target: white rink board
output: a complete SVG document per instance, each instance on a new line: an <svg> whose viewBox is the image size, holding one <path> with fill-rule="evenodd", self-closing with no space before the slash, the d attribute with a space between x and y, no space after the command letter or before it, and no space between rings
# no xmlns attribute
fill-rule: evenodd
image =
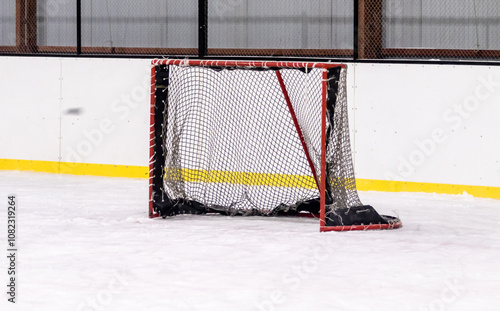
<svg viewBox="0 0 500 311"><path fill-rule="evenodd" d="M55 58L30 58L0 57L0 158L31 160L58 161L59 153L60 81L60 60Z"/></svg>
<svg viewBox="0 0 500 311"><path fill-rule="evenodd" d="M500 187L500 133L497 120L500 113L500 67L477 66L374 64L348 64L348 96L355 169L358 178L491 186ZM149 74L149 59L125 59L17 57L0 57L0 143L0 158L54 161L62 160L74 162L147 166L149 137L149 97L143 96ZM443 141L424 151L414 141L423 142L433 138L432 133L439 134L439 128L444 131L433 139ZM480 79L493 81L487 88ZM475 107L474 95L480 103ZM103 138L94 132L99 129Z"/></svg>
<svg viewBox="0 0 500 311"><path fill-rule="evenodd" d="M62 108L63 113L62 126L64 137L61 148L63 161L68 162L109 164L126 165L147 165L149 153L149 118L150 84L150 60L108 59L63 59L62 64L62 72L65 77L62 92L64 98ZM68 109L80 109L81 115L67 114Z"/></svg>
<svg viewBox="0 0 500 311"><path fill-rule="evenodd" d="M0 144L9 148L0 147L0 158L51 161L146 166L148 162L149 144L150 60L114 59L0 57L0 130L4 133L0 137Z"/></svg>
<svg viewBox="0 0 500 311"><path fill-rule="evenodd" d="M361 178L374 179L409 181L486 186L500 186L500 131L498 119L500 115L500 67L475 66L378 64L358 64L356 68L355 121L356 138L355 143L357 176Z"/></svg>

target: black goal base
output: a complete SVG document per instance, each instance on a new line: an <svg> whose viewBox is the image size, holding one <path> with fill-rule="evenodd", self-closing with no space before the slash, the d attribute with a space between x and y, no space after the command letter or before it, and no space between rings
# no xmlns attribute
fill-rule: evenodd
<svg viewBox="0 0 500 311"><path fill-rule="evenodd" d="M401 220L397 217L381 215L370 205L364 205L348 208L336 209L332 209L326 213L324 226L321 226L320 231L340 231L363 230L386 229L394 229L402 226Z"/></svg>
<svg viewBox="0 0 500 311"><path fill-rule="evenodd" d="M171 200L165 197L163 200L157 199L154 204L154 209L162 218L183 214L193 214L198 215L216 213L229 216L303 216L307 214L318 217L320 213L320 203L319 199L312 199L293 206L280 205L268 213L264 213L260 210L256 209L247 210L229 209L226 207L220 207L214 206L208 207L196 201L190 200ZM370 205L358 206L333 210L327 206L324 225L320 227L320 231L340 231L363 230L386 229L394 229L402 226L401 220L397 217L381 215Z"/></svg>
<svg viewBox="0 0 500 311"><path fill-rule="evenodd" d="M312 215L319 215L320 211L320 199L313 199L302 202L293 206L288 206L284 204L278 206L266 213L258 209L246 209L244 210L235 208L221 207L215 205L208 207L199 202L192 200L185 200L181 199L171 200L165 196L163 199L157 198L154 200L153 207L155 211L163 218L183 214L194 214L196 215L212 213L216 213L229 216L295 216L299 214L309 213Z"/></svg>

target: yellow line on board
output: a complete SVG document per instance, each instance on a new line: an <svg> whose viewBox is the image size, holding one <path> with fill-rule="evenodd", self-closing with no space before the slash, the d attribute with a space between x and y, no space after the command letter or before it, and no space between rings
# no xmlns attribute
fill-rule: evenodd
<svg viewBox="0 0 500 311"><path fill-rule="evenodd" d="M149 172L148 167L140 166L115 165L103 164L94 164L50 161L24 160L0 159L0 170L13 170L30 171L52 173L83 175L103 176L112 177L146 178L148 177Z"/></svg>
<svg viewBox="0 0 500 311"><path fill-rule="evenodd" d="M416 182L390 181L384 180L356 179L357 185L357 189L361 191L374 191L397 192L420 192L444 194L461 194L465 192L475 197L491 198L496 199L500 199L500 187L480 186L461 185L451 184L430 183Z"/></svg>
<svg viewBox="0 0 500 311"><path fill-rule="evenodd" d="M148 178L149 168L145 166L135 166L100 164L73 163L67 162L24 160L0 159L0 170L16 170L81 175L88 175L114 177L143 178ZM317 188L312 176L242 172L214 171L183 169L179 171L170 170L171 178L176 179L175 174L183 174L176 177L187 181L196 182L231 183L235 184L262 185L281 187L290 187L292 183L300 183L302 188ZM477 186L431 183L394 181L367 179L356 179L357 188L361 191L410 192L420 192L444 194L461 194L465 192L476 197L500 199L500 187Z"/></svg>
<svg viewBox="0 0 500 311"><path fill-rule="evenodd" d="M266 173L246 172L225 171L215 170L181 169L169 169L167 168L164 173L169 176L169 179L173 180L193 182L223 183L264 186L283 187L298 187L303 188L316 189L317 187L313 176L301 175L279 174Z"/></svg>

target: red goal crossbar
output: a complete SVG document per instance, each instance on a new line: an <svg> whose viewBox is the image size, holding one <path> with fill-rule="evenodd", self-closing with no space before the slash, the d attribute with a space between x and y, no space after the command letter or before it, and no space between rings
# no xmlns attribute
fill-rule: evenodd
<svg viewBox="0 0 500 311"><path fill-rule="evenodd" d="M273 67L280 68L329 68L339 67L346 68L345 64L305 62L288 62L284 61L280 62L274 61L240 61L218 60L201 60L179 59L156 59L151 62L152 66L164 65L193 66L218 67L237 67L260 68L269 68Z"/></svg>

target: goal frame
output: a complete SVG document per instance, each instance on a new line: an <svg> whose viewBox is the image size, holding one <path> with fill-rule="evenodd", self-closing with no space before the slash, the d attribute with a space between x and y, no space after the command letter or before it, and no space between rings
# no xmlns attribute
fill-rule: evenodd
<svg viewBox="0 0 500 311"><path fill-rule="evenodd" d="M342 231L359 230L382 229L390 229L400 227L400 222L387 224L365 224L350 226L325 226L326 202L326 181L327 175L326 171L327 125L327 87L327 74L329 68L339 67L345 70L348 65L339 63L303 62L275 61L242 61L220 60L167 59L156 59L151 61L151 87L150 110L150 142L149 183L149 218L155 218L161 215L154 210L153 202L153 198L155 154L155 147L156 135L155 131L156 119L155 113L156 97L156 66L165 65L216 67L266 68L281 68L285 69L302 68L316 68L323 69L322 73L321 90L322 97L321 112L321 151L319 184L320 202L320 231ZM283 89L285 97L287 97L286 90ZM279 81L282 77L277 73ZM313 171L313 175L315 175L314 167L311 167ZM291 111L292 119L295 114ZM299 138L303 141L299 131ZM308 157L306 148L305 151L307 157Z"/></svg>

